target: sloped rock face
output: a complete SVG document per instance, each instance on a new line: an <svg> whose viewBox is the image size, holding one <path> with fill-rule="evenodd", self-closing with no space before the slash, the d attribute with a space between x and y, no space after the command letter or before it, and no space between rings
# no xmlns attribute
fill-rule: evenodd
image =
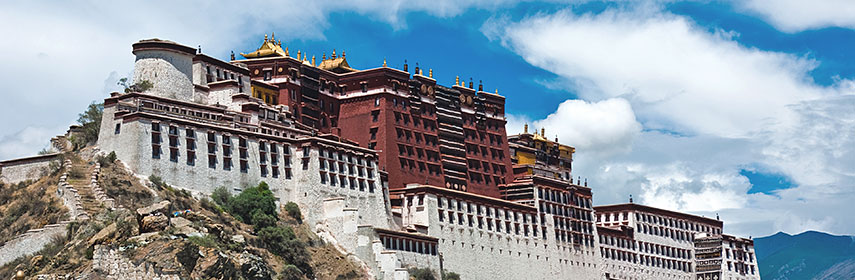
<svg viewBox="0 0 855 280"><path fill-rule="evenodd" d="M165 200L160 202L146 207L140 208L136 210L138 218L140 218L157 213L164 215L168 215L169 213L168 209L171 203L167 200Z"/></svg>
<svg viewBox="0 0 855 280"><path fill-rule="evenodd" d="M140 225L140 233L145 233L161 231L165 229L169 224L169 219L162 215L150 215L142 218Z"/></svg>
<svg viewBox="0 0 855 280"><path fill-rule="evenodd" d="M253 280L260 280L271 279L271 275L273 274L271 270L261 257L245 252L239 256L238 260L241 265L241 271L246 279Z"/></svg>

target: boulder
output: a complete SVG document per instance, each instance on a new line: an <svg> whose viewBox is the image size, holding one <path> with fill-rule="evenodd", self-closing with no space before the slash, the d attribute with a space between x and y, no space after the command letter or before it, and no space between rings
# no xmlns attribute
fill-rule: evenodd
<svg viewBox="0 0 855 280"><path fill-rule="evenodd" d="M235 243L242 244L246 242L245 238L243 235L237 234L239 235L234 235L231 237L231 241Z"/></svg>
<svg viewBox="0 0 855 280"><path fill-rule="evenodd" d="M271 279L273 273L271 269L265 261L261 257L245 252L244 252L239 256L238 261L240 265L240 269L245 278L250 280L254 280Z"/></svg>
<svg viewBox="0 0 855 280"><path fill-rule="evenodd" d="M133 243L140 244L145 245L143 244L148 244L153 237L155 237L159 235L159 233L157 232L150 232L148 233L143 233L139 235L128 238L128 241Z"/></svg>
<svg viewBox="0 0 855 280"><path fill-rule="evenodd" d="M144 233L160 231L166 229L169 224L169 220L166 216L157 214L159 215L150 215L144 216L140 222L140 233Z"/></svg>
<svg viewBox="0 0 855 280"><path fill-rule="evenodd" d="M138 219L141 219L146 216L156 214L154 213L159 213L162 215L167 216L170 214L168 209L171 203L170 201L165 200L146 207L140 208L136 210Z"/></svg>
<svg viewBox="0 0 855 280"><path fill-rule="evenodd" d="M93 237L89 239L89 244L101 244L108 240L114 235L117 230L117 228L116 223L112 223L98 232Z"/></svg>

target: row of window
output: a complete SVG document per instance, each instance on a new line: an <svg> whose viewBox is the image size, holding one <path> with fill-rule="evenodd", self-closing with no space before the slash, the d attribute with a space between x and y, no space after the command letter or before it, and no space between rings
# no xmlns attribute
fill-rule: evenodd
<svg viewBox="0 0 855 280"><path fill-rule="evenodd" d="M467 225L470 227L476 227L479 229L484 229L501 233L512 234L526 236L532 235L537 238L538 234L537 226L509 221L502 221L498 219L486 218L479 216L475 216L470 214L458 213L451 211L447 211L440 209L438 212L438 217L440 222L446 222L446 219L449 224Z"/></svg>
<svg viewBox="0 0 855 280"><path fill-rule="evenodd" d="M556 228L559 229L572 231L579 232L587 234L593 234L594 228L593 223L586 222L582 222L555 216L557 217L553 217L553 221Z"/></svg>
<svg viewBox="0 0 855 280"><path fill-rule="evenodd" d="M274 178L278 178L280 174L280 158L286 180L292 178L290 166L291 162L290 153L290 148L288 144L280 145L272 143L259 142L259 167L262 177L267 177L269 173ZM231 170L233 166L233 148L232 137L228 135L221 135L221 145L218 145L216 133L210 130L207 134L207 144L208 164L209 168L215 169L219 163L217 152L222 150L222 170ZM195 130L188 128L184 128L184 141L187 165L196 165L197 139ZM178 126L168 126L167 134L169 155L169 161L178 162L180 156L180 135ZM154 121L151 125L151 136L152 158L160 160L162 152L162 131L161 124ZM242 173L247 173L250 168L248 157L248 140L244 138L238 138L239 168ZM282 156L280 157L279 147L282 146Z"/></svg>
<svg viewBox="0 0 855 280"><path fill-rule="evenodd" d="M539 205L539 209L541 213L552 214L557 216L566 217L577 219L585 221L592 222L592 212L578 209L571 207L566 206L551 202L544 201L540 201Z"/></svg>
<svg viewBox="0 0 855 280"><path fill-rule="evenodd" d="M414 173L417 169L421 174L426 172L431 175L441 175L441 167L438 165L415 160L401 157L399 157L400 166L402 170L408 170Z"/></svg>
<svg viewBox="0 0 855 280"><path fill-rule="evenodd" d="M436 243L417 240L392 236L381 236L381 241L385 249L389 250L404 251L432 255L437 255L437 245Z"/></svg>
<svg viewBox="0 0 855 280"><path fill-rule="evenodd" d="M423 127L424 130L429 131L436 131L436 121L429 119L422 119L418 117L412 116L412 127L415 128ZM394 112L395 124L402 124L406 126L410 124L411 120L410 114L397 112Z"/></svg>
<svg viewBox="0 0 855 280"><path fill-rule="evenodd" d="M675 219L676 218L665 217L661 216L642 213L635 213L636 219L637 221L661 225L680 229L693 231L700 232L708 232L716 234L721 234L721 229L698 223Z"/></svg>
<svg viewBox="0 0 855 280"><path fill-rule="evenodd" d="M426 146L431 146L436 147L438 143L438 139L435 135L424 134L417 132L413 132L407 129L396 128L396 136L398 140L409 142L413 139L415 140L415 143L420 144L423 140ZM376 138L376 129L372 128L369 132L371 133L372 140Z"/></svg>
<svg viewBox="0 0 855 280"><path fill-rule="evenodd" d="M470 129L464 129L464 135L467 140L478 141L484 144L488 137L490 145L502 145L504 141L502 135L485 132L478 131Z"/></svg>
<svg viewBox="0 0 855 280"><path fill-rule="evenodd" d="M755 266L753 265L749 265L742 263L732 263L729 261L727 262L728 270L731 271L735 271L743 275L749 273L753 275L756 273L755 270Z"/></svg>
<svg viewBox="0 0 855 280"><path fill-rule="evenodd" d="M436 162L440 161L440 157L438 152L408 145L399 144L397 145L400 156L404 156L413 157L414 155L419 159L425 158L429 161Z"/></svg>
<svg viewBox="0 0 855 280"><path fill-rule="evenodd" d="M667 269L677 270L689 273L694 271L693 270L691 262L666 259L653 256L641 255L630 252L608 248L600 248L602 257L608 259L627 262L631 263L660 268Z"/></svg>
<svg viewBox="0 0 855 280"><path fill-rule="evenodd" d="M591 198L583 197L566 192L553 189L538 188L538 198L559 204L578 206L579 207L588 209L592 209L592 203Z"/></svg>

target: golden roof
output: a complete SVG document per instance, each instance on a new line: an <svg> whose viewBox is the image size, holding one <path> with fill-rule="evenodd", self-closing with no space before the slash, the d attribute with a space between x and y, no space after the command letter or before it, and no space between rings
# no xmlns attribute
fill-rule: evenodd
<svg viewBox="0 0 855 280"><path fill-rule="evenodd" d="M356 69L350 67L346 60L344 51L342 55L337 57L334 49L331 56L329 59L323 59L318 67L318 68L326 70L333 72L340 73L356 71Z"/></svg>
<svg viewBox="0 0 855 280"><path fill-rule="evenodd" d="M275 32L269 41L266 33L263 43L256 51L248 53L241 53L242 56L246 58L258 58L276 56L284 57L288 57L289 55L288 51L282 49L281 44L281 39L278 43L275 39Z"/></svg>

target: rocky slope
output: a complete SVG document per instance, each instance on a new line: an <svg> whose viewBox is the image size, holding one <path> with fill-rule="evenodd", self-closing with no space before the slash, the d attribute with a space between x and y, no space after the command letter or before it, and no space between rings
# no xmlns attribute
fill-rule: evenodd
<svg viewBox="0 0 855 280"><path fill-rule="evenodd" d="M135 177L119 163L104 157L84 156L75 162L74 168L89 171L100 162L97 183L114 205L87 199L89 219L70 222L64 236L59 236L38 253L18 258L0 268L0 279L10 279L20 273L27 279L127 279L131 278L196 279L365 279L367 274L359 265L353 263L331 246L323 243L306 226L283 212L266 226L291 233L288 242L295 244L307 254L306 266L301 269L290 263L299 252L291 252L292 247L271 249L273 245L262 238L253 226L240 222L218 205L207 198L196 198L176 187ZM33 228L61 219L63 214L62 204L46 198L44 211L32 211L18 216L15 222L22 225L14 228ZM28 198L22 195L2 195L7 201L0 208L4 213ZM30 187L3 186L0 194L21 193ZM42 189L36 184L34 193L43 197L56 197L49 187ZM8 240L21 231L4 229L0 238ZM56 179L48 176L45 186ZM77 157L88 153L68 154Z"/></svg>

